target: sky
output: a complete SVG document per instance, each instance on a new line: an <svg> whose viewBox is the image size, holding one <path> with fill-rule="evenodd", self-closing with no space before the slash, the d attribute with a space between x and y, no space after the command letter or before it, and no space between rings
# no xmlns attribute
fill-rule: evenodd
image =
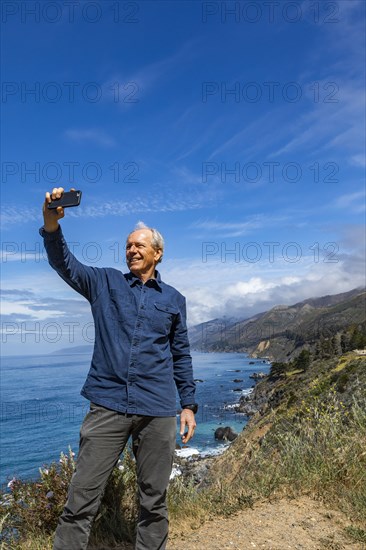
<svg viewBox="0 0 366 550"><path fill-rule="evenodd" d="M2 111L1 182L2 266L2 355L35 355L93 342L93 324L88 302L65 284L49 266L38 231L42 223L41 209L45 192L59 186L83 190L81 206L68 210L60 225L74 254L87 265L116 267L125 272L124 240L139 220L162 231L167 246L159 269L163 280L186 295L189 327L219 317L246 318L280 304L293 304L306 298L339 293L364 285L365 161L365 4L362 0L318 1L138 1L2 1Z"/></svg>

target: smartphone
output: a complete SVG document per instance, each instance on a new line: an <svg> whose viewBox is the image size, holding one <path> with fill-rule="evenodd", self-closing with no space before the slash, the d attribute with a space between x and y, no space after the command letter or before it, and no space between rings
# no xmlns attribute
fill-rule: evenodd
<svg viewBox="0 0 366 550"><path fill-rule="evenodd" d="M47 205L48 209L55 209L60 206L64 208L78 206L80 205L82 193L79 189L75 191L71 191L63 193L60 199L53 200Z"/></svg>

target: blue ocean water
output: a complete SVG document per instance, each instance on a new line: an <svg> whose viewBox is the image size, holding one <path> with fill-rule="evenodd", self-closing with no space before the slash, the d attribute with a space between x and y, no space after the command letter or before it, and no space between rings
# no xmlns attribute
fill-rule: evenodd
<svg viewBox="0 0 366 550"><path fill-rule="evenodd" d="M77 454L80 424L89 408L89 402L80 396L80 390L89 369L90 354L80 355L54 355L26 357L4 357L2 361L1 396L1 428L0 481L3 490L13 476L24 479L36 478L40 467L53 461L59 461L60 451L67 452L69 445ZM193 353L194 375L197 382L197 399L199 410L196 416L197 426L195 435L189 446L198 450L202 453L216 452L223 444L215 441L214 432L218 426L230 426L238 432L242 430L246 422L246 417L234 411L231 406L238 402L241 394L249 392L254 382L248 377L251 373L260 371L267 372L269 367L260 360L254 360L243 354L231 353ZM180 442L179 433L176 441Z"/></svg>

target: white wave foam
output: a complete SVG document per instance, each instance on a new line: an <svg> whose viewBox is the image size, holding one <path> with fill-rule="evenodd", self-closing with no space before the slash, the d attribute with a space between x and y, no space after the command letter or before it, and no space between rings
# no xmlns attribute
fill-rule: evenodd
<svg viewBox="0 0 366 550"><path fill-rule="evenodd" d="M194 448L185 448L181 449L176 449L175 452L177 455L178 456L182 458L189 458L195 455L200 455L200 453L198 449Z"/></svg>

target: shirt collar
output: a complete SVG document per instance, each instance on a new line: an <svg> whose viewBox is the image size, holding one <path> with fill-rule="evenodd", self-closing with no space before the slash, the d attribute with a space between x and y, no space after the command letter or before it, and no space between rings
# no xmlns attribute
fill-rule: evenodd
<svg viewBox="0 0 366 550"><path fill-rule="evenodd" d="M126 274L125 273L125 277L130 286L131 287L136 286L134 285L138 284L142 283L141 279L131 272L130 272ZM157 286L161 289L161 283L162 283L160 274L156 269L155 271L155 278L152 278L148 280L145 284L149 283L149 284L153 286Z"/></svg>

